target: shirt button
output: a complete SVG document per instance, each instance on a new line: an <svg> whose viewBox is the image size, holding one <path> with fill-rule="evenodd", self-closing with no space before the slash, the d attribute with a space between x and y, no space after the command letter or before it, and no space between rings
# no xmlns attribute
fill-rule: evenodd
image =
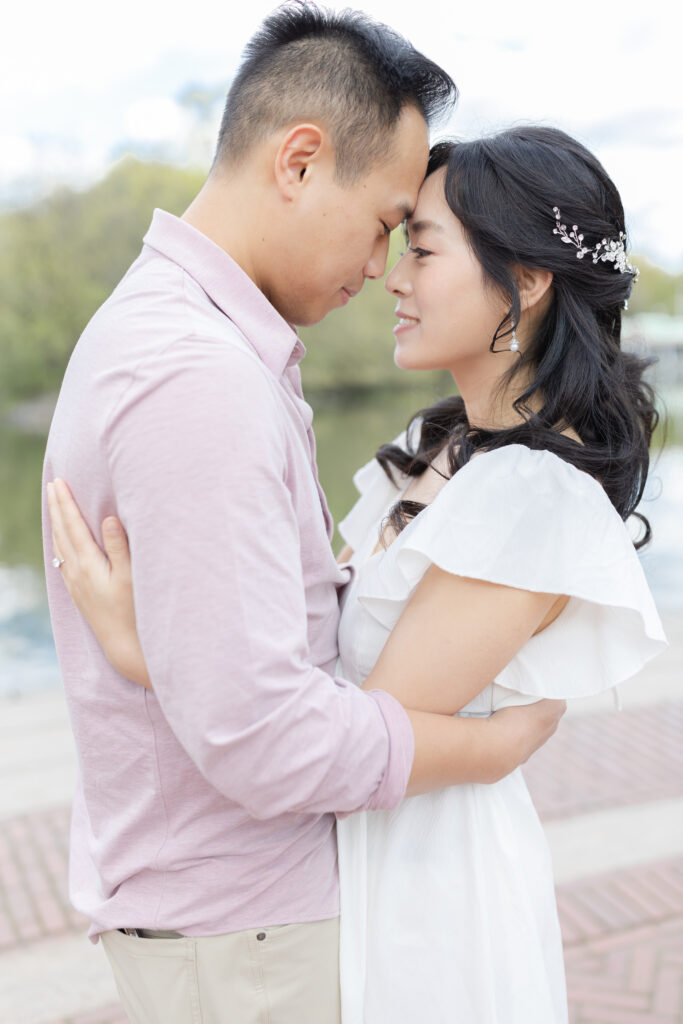
<svg viewBox="0 0 683 1024"><path fill-rule="evenodd" d="M257 940L261 941L265 940L266 936L266 932L260 932L256 935Z"/></svg>

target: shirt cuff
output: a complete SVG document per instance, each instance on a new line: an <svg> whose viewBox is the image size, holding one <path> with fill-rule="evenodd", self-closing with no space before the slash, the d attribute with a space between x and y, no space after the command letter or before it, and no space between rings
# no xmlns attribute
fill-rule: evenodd
<svg viewBox="0 0 683 1024"><path fill-rule="evenodd" d="M379 785L366 805L366 810L393 809L399 805L405 794L413 763L415 750L415 738L410 720L404 708L393 696L382 690L372 690L367 692L375 700L385 721L389 743L389 752L387 766Z"/></svg>

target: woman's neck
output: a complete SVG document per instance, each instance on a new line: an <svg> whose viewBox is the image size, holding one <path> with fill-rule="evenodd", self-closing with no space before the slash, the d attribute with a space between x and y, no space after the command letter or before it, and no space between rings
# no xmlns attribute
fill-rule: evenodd
<svg viewBox="0 0 683 1024"><path fill-rule="evenodd" d="M454 379L465 404L468 421L471 427L487 430L498 430L514 428L524 423L524 418L513 404L523 393L528 385L529 379L526 374L517 376L507 385L503 384L499 367L480 367L459 368L453 373ZM540 408L540 399L536 396L532 396L529 404L531 409Z"/></svg>
<svg viewBox="0 0 683 1024"><path fill-rule="evenodd" d="M476 376L459 373L455 380L464 402L469 425L474 428L491 431L510 429L520 426L527 420L515 407L514 402L524 393L531 378L525 374L517 377L507 386L502 385L500 374L493 375L489 378L480 374ZM565 422L559 422L553 428L558 433L570 438L579 443L583 443L577 432ZM536 391L524 405L533 412L539 412L543 404L543 397Z"/></svg>

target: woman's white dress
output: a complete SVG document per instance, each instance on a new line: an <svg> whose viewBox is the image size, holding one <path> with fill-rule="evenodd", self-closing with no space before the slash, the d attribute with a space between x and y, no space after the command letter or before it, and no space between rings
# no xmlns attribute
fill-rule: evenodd
<svg viewBox="0 0 683 1024"><path fill-rule="evenodd" d="M549 850L520 769L494 785L467 784L404 800L398 810L355 813L337 821L341 896L341 979L343 1024L560 1024L567 1021L564 969ZM626 679L666 646L663 630L628 531L597 481L550 453L515 445L473 457L385 550L373 555L384 519L408 481L394 485L373 459L353 478L362 496L338 529L353 549L353 576L344 596L339 637L341 675L360 686L372 669L394 625L427 568L433 563L451 573L535 591L571 596L557 620L529 642L494 681L460 713L484 717L507 705L529 703L543 697L568 698L593 695Z"/></svg>

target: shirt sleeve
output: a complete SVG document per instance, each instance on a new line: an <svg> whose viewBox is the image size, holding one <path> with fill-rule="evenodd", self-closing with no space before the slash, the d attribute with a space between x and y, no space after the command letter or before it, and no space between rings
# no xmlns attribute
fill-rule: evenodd
<svg viewBox="0 0 683 1024"><path fill-rule="evenodd" d="M329 676L310 662L298 523L287 479L286 437L276 382L249 352L222 339L203 341L191 338L179 341L139 370L109 422L108 439L110 471L119 514L130 540L138 631L155 694L174 734L210 783L258 819L290 812L314 813L395 807L404 794L414 754L414 736L405 710L386 693L362 691L347 681Z"/></svg>

